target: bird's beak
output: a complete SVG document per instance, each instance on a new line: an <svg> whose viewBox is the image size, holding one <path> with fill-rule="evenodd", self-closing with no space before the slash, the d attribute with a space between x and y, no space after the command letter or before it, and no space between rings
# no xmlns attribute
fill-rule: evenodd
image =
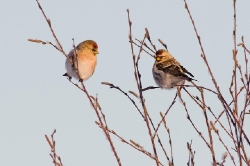
<svg viewBox="0 0 250 166"><path fill-rule="evenodd" d="M98 51L94 51L95 56L96 54L100 54L99 53Z"/></svg>
<svg viewBox="0 0 250 166"><path fill-rule="evenodd" d="M160 61L161 59L162 58L158 56L157 58L156 56L156 61Z"/></svg>

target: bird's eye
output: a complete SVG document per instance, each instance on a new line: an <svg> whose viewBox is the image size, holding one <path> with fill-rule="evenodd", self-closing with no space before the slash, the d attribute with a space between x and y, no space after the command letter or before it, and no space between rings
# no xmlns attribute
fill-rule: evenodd
<svg viewBox="0 0 250 166"><path fill-rule="evenodd" d="M158 56L157 58L156 56L156 61L160 61L161 59L162 58Z"/></svg>

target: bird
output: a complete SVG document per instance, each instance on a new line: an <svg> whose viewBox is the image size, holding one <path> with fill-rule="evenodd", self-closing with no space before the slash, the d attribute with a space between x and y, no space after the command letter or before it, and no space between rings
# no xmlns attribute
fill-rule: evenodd
<svg viewBox="0 0 250 166"><path fill-rule="evenodd" d="M77 45L76 50L76 52L73 48L69 53L65 63L65 67L67 71L63 76L65 76L69 78L70 81L72 78L72 77L79 80L81 82L86 80L90 78L93 74L95 70L97 62L97 56L95 55L99 54L98 50L98 46L96 42L92 40L86 40ZM78 71L79 73L76 72L76 68L75 66L77 63ZM77 55L77 58L75 58L75 51ZM71 61L71 62L67 59L69 58ZM73 62L74 62L74 64L70 63ZM79 74L79 78L78 75L78 74Z"/></svg>
<svg viewBox="0 0 250 166"><path fill-rule="evenodd" d="M189 81L194 81L192 80L198 81L190 77L195 77L179 63L168 51L164 49L161 49L156 52L155 61L152 71L153 75L153 77L157 85L162 89L171 89L184 84L186 80Z"/></svg>

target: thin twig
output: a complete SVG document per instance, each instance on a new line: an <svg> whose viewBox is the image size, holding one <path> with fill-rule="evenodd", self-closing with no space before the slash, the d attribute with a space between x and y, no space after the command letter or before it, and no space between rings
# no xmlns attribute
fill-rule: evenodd
<svg viewBox="0 0 250 166"><path fill-rule="evenodd" d="M140 98L143 110L144 110L144 114L146 123L148 130L152 145L156 161L157 166L159 165L158 157L155 145L154 140L152 137L152 133L151 129L149 125L148 117L148 113L146 108L143 96L141 90L141 85L140 74L138 70L138 61L140 57L140 54L142 50L142 45L141 45L139 54L137 58L137 64L136 61L136 55L135 57L132 41L132 22L130 20L129 9L127 9L128 16L129 30L129 38L131 46L132 55L134 67L134 71L135 81L136 79L138 89L140 94ZM145 35L142 43L144 43L144 42L146 35Z"/></svg>
<svg viewBox="0 0 250 166"><path fill-rule="evenodd" d="M144 149L143 146L142 146L137 143L134 142L136 141L129 140L131 141L127 141L119 135L113 130L111 130L107 128L106 128L100 124L100 123L96 121L95 123L101 128L104 130L108 130L106 131L114 135L120 139L121 141L122 142L127 144L137 150L141 152L149 157L154 160L156 160L154 156L149 152ZM164 165L160 162L159 160L159 164L162 165Z"/></svg>
<svg viewBox="0 0 250 166"><path fill-rule="evenodd" d="M118 90L124 94L124 95L128 97L128 98L133 104L137 110L143 118L145 121L145 117L144 116L138 107L133 99L124 91L119 87L114 85L114 84L107 82L102 82L101 84L110 86L111 90L113 88Z"/></svg>
<svg viewBox="0 0 250 166"><path fill-rule="evenodd" d="M165 119L166 115L167 115L171 108L174 104L176 102L177 94L177 92L171 104L165 113L162 117L162 118L158 124L154 134L153 137L154 139L156 135L161 124Z"/></svg>
<svg viewBox="0 0 250 166"><path fill-rule="evenodd" d="M45 135L45 137L51 149L51 151L50 155L52 159L52 163L53 162L55 166L63 166L62 162L61 157L57 155L56 150L56 142L54 138L54 134L56 133L56 129L54 129L53 133L51 135L51 141L47 135Z"/></svg>

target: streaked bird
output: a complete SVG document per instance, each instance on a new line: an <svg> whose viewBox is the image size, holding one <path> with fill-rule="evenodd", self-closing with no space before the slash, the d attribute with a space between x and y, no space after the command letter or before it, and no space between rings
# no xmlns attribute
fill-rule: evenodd
<svg viewBox="0 0 250 166"><path fill-rule="evenodd" d="M156 52L155 62L152 70L154 79L157 85L161 88L165 89L169 89L173 88L177 86L183 85L185 82L185 80L189 81L196 80L190 77L194 77L191 73L182 66L181 66L179 62L175 60L175 59L168 51L164 49L161 49Z"/></svg>
<svg viewBox="0 0 250 166"><path fill-rule="evenodd" d="M98 46L96 42L92 40L86 40L82 42L76 47L77 59L75 57L75 50L73 49L69 52L68 56L74 64L74 65L67 59L66 58L65 67L67 71L63 76L67 76L70 80L72 77L79 80L80 81L84 81L90 78L93 74L94 73L97 62L97 56L95 55L99 54L98 50ZM75 65L77 64L80 78L78 76Z"/></svg>

